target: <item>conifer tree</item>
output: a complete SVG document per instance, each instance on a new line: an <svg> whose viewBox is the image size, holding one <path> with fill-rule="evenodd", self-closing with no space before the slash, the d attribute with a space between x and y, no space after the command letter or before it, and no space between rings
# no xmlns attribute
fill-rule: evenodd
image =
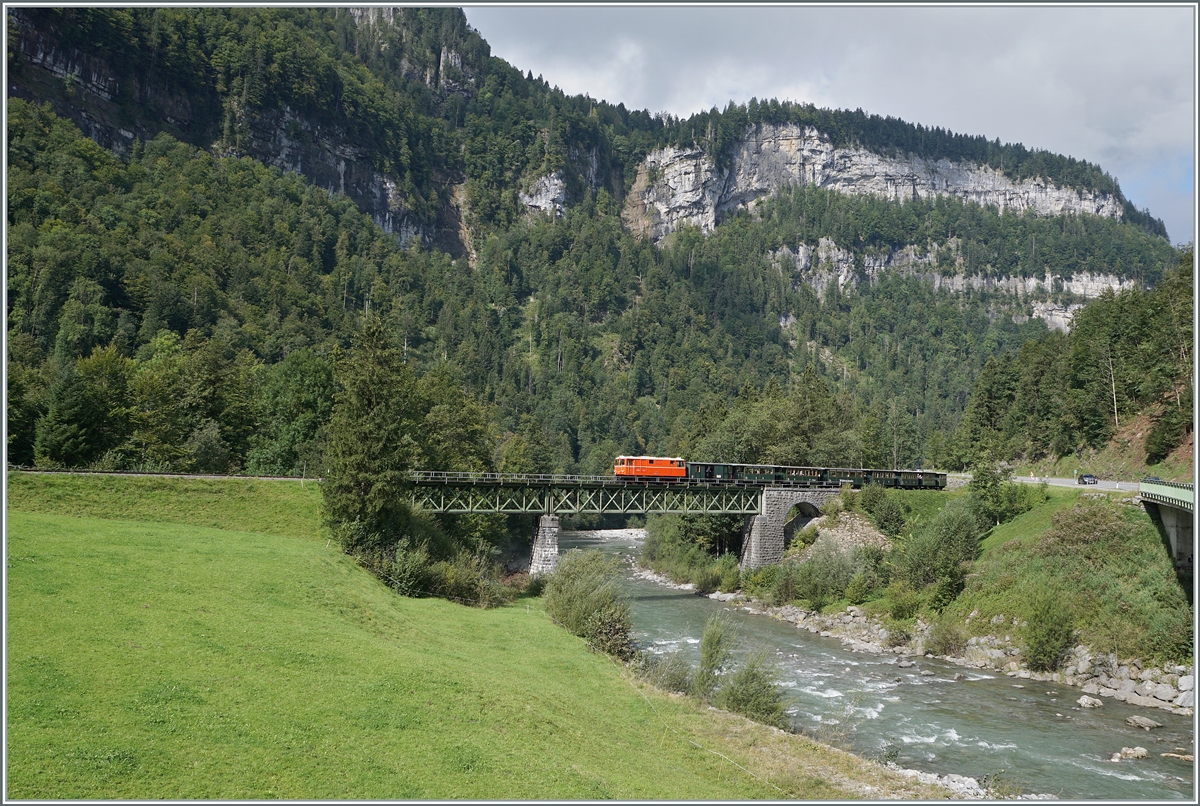
<svg viewBox="0 0 1200 806"><path fill-rule="evenodd" d="M342 539L345 550L386 548L400 539L408 523L409 513L404 494L407 487L406 471L424 466L424 459L419 431L425 409L414 374L403 361L402 350L392 345L386 330L378 317L369 317L351 350L336 361L337 391L327 433L326 478L322 486L327 522Z"/></svg>

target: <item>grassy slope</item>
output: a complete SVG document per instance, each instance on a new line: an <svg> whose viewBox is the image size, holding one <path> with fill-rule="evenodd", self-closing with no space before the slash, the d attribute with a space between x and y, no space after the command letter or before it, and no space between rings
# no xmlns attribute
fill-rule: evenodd
<svg viewBox="0 0 1200 806"><path fill-rule="evenodd" d="M841 753L680 699L637 690L625 671L549 622L534 600L491 611L395 596L319 536L314 522L319 493L288 483L8 475L8 792L11 798L544 798L735 799L789 796L830 800L858 796L945 797ZM753 776L693 743L718 751L753 772Z"/></svg>
<svg viewBox="0 0 1200 806"><path fill-rule="evenodd" d="M199 479L69 474L9 473L7 477L7 503L9 511L17 511L160 523L173 523L314 539L319 536L321 496L317 482L265 481L246 479Z"/></svg>
<svg viewBox="0 0 1200 806"><path fill-rule="evenodd" d="M1078 639L1096 650L1169 662L1186 661L1193 612L1176 578L1173 565L1151 520L1141 507L1127 504L1132 494L1049 487L1049 501L992 530L981 546L982 552L966 590L948 607L945 616L960 620L973 611L978 611L970 630L978 635L1012 628L990 626L992 616L1028 619L1031 603L1043 592L1052 592L1063 610L1073 616ZM1075 506L1084 496L1118 503L1116 511L1129 527L1116 542L1107 545L1073 514L1066 531L1081 541L1077 549L1064 555L1041 553L1039 544L1050 539L1054 515Z"/></svg>

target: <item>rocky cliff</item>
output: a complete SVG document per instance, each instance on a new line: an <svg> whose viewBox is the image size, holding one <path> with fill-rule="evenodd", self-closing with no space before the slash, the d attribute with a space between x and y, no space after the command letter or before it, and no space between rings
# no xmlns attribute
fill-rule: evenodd
<svg viewBox="0 0 1200 806"><path fill-rule="evenodd" d="M7 14L9 44L7 97L18 97L37 103L51 103L55 113L70 119L93 141L119 154L127 154L135 140L146 140L164 131L183 141L198 144L216 137L220 109L216 96L183 92L149 76L125 76L106 61L78 50L61 48L51 32L38 30L18 8ZM139 114L129 114L135 107Z"/></svg>
<svg viewBox="0 0 1200 806"><path fill-rule="evenodd" d="M1117 218L1122 216L1123 204L1111 195L1055 186L1038 179L1017 183L990 167L913 157L887 157L859 148L837 148L815 128L792 125L759 124L748 127L744 138L735 149L727 169L719 170L711 156L699 148L666 148L652 151L641 164L623 212L629 228L656 241L687 224L710 232L725 213L753 205L758 200L792 184L830 188L847 194L872 194L891 199L924 198L935 195L948 195L1006 210L1033 210L1036 214L1087 213Z"/></svg>
<svg viewBox="0 0 1200 806"><path fill-rule="evenodd" d="M888 253L858 256L827 238L821 238L816 245L800 243L795 250L785 246L770 253L769 258L777 270L792 276L793 282L808 285L823 300L832 282L839 289L853 288L860 282L876 282L886 272L898 272L917 277L939 289L962 293L967 290L1007 293L1027 300L1032 317L1042 319L1048 326L1065 332L1069 330L1072 315L1083 303L1074 301L1095 299L1107 290L1118 292L1134 287L1135 281L1108 274L1079 273L1069 278L1055 275L1048 271L1041 277L995 276L969 275L963 273L958 240L953 238L942 244L930 243L922 248L912 245Z"/></svg>

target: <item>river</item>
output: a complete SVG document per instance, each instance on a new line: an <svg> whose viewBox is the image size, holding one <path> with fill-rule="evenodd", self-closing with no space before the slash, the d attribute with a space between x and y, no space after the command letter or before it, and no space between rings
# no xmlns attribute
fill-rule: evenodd
<svg viewBox="0 0 1200 806"><path fill-rule="evenodd" d="M1193 752L1194 718L1138 708L1108 698L1100 708L1084 709L1075 704L1082 692L1072 687L1011 678L997 672L964 668L927 658L914 658L916 665L901 669L898 656L848 652L837 638L824 638L783 621L744 612L738 604L725 603L634 576L631 564L625 583L631 600L636 641L649 652L667 652L680 647L697 664L699 639L706 621L714 613L725 612L738 630L742 652L764 647L775 656L786 706L795 728L868 758L892 760L902 767L945 775L955 773L981 779L991 775L1027 794L1049 794L1061 799L1146 800L1194 800L1194 765L1159 755L1166 752ZM562 532L559 550L591 549L632 558L638 552L643 534L638 530ZM1163 725L1148 732L1124 723L1133 714L1147 715ZM1148 750L1148 758L1109 761L1115 752L1139 746Z"/></svg>

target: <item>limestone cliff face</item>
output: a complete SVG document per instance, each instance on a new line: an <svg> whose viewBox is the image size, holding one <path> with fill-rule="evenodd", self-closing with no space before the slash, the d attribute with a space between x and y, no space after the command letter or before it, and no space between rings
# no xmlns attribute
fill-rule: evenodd
<svg viewBox="0 0 1200 806"><path fill-rule="evenodd" d="M147 140L164 130L181 140L195 143L215 136L219 111L216 99L192 96L144 77L122 78L106 61L74 49L62 49L53 37L36 29L18 9L8 12L9 41L10 55L7 94L36 103L50 102L56 114L71 119L91 140L119 154L127 154L134 140ZM134 117L120 114L122 104L135 106L144 114Z"/></svg>
<svg viewBox="0 0 1200 806"><path fill-rule="evenodd" d="M241 133L236 146L225 147L227 152L251 157L287 172L302 174L308 183L350 197L383 230L398 237L402 242L414 237L427 238L429 233L408 209L394 179L374 169L369 150L353 145L341 127L320 124L285 107L277 110L259 111L243 115L234 112Z"/></svg>
<svg viewBox="0 0 1200 806"><path fill-rule="evenodd" d="M1106 290L1117 292L1133 288L1136 282L1115 275L1082 273L1067 278L1047 272L1043 277L1034 277L965 275L962 271L958 239L950 239L942 244L930 243L923 247L912 245L885 254L857 256L827 238L821 238L815 246L802 243L794 250L784 247L771 253L770 259L777 269L792 276L794 283L808 284L822 300L833 282L841 290L854 287L860 282L877 282L885 272L897 272L916 277L933 285L935 289L962 292L969 290L1008 293L1027 300L1032 317L1042 319L1051 328L1069 331L1072 314L1083 304L1053 300L1090 300L1098 297Z"/></svg>
<svg viewBox="0 0 1200 806"><path fill-rule="evenodd" d="M529 193L519 193L519 200L529 213L536 213L556 215L562 215L568 200L565 180L562 172L555 172L538 179Z"/></svg>
<svg viewBox="0 0 1200 806"><path fill-rule="evenodd" d="M871 194L891 199L924 198L935 195L947 195L1015 211L1031 210L1040 215L1085 212L1119 219L1123 205L1111 195L1055 186L1038 179L1016 183L991 167L914 157L890 158L859 148L834 148L830 140L813 128L793 125L762 124L748 127L745 138L735 150L728 169L720 172L709 155L701 149L666 148L651 152L640 167L624 210L625 223L633 230L657 241L686 224L710 232L722 215L743 207L752 207L756 201L790 185L812 185L851 194Z"/></svg>

